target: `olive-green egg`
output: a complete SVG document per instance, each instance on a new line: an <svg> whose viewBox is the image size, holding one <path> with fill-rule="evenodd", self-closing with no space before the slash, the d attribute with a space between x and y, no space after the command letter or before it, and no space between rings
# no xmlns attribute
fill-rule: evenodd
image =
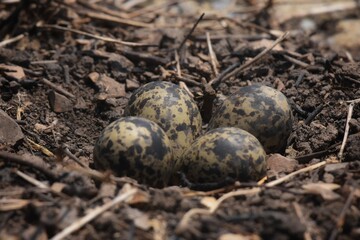
<svg viewBox="0 0 360 240"><path fill-rule="evenodd" d="M270 87L259 85L252 85L250 86L242 87L238 92L226 98L215 112L209 123L209 129L212 129L220 127L237 127L246 130L255 136L262 144L266 152L269 153L281 152L285 150L287 144L287 140L292 130L292 124L293 120L291 108L286 97L279 91Z"/></svg>
<svg viewBox="0 0 360 240"><path fill-rule="evenodd" d="M155 123L146 119L138 117L123 117L109 124L101 133L95 144L94 151L94 163L95 167L101 170L111 170L116 176L127 176L135 179L139 182L156 187L162 187L167 185L170 177L174 162L173 161L172 151L169 139L163 130Z"/></svg>
<svg viewBox="0 0 360 240"><path fill-rule="evenodd" d="M196 183L207 183L224 181L228 176L234 180L247 181L255 181L265 176L266 172L266 154L261 144L254 136L242 129L230 127L213 129L197 139L185 152L182 158L177 164L177 169L184 173L189 181Z"/></svg>
<svg viewBox="0 0 360 240"><path fill-rule="evenodd" d="M155 81L146 84L137 89L131 96L124 114L130 116L137 116L149 119L157 123L165 132L170 139L173 150L176 157L180 156L185 148L189 146L201 132L202 122L200 112L196 103L185 90L174 84L169 82Z"/></svg>

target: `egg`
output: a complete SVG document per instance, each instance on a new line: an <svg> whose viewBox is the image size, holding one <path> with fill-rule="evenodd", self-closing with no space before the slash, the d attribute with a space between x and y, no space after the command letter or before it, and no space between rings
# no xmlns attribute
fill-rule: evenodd
<svg viewBox="0 0 360 240"><path fill-rule="evenodd" d="M185 174L188 180L194 183L207 183L224 181L228 176L234 180L247 181L255 181L265 176L266 168L266 154L260 142L251 134L242 129L230 127L213 129L197 139L185 152L181 159L177 164L177 170Z"/></svg>
<svg viewBox="0 0 360 240"><path fill-rule="evenodd" d="M139 182L156 187L162 187L167 185L174 165L171 145L170 141L164 131L155 123L147 119L136 117L123 117L109 124L101 133L95 144L93 155L95 167L100 170L111 170L116 176L127 176L135 179Z"/></svg>
<svg viewBox="0 0 360 240"><path fill-rule="evenodd" d="M159 125L164 130L171 142L175 157L180 157L185 148L191 145L195 138L200 135L202 128L202 121L199 109L196 103L188 93L177 85L169 82L155 81L146 84L137 89L131 96L125 111L125 116L139 116L153 121Z"/></svg>
<svg viewBox="0 0 360 240"><path fill-rule="evenodd" d="M293 120L291 108L286 97L279 91L270 87L259 85L253 85L240 88L238 92L226 98L214 113L209 123L209 129L212 129L220 127L237 127L247 131L255 136L263 146L266 152L269 153L283 152L286 147L288 138L291 133Z"/></svg>

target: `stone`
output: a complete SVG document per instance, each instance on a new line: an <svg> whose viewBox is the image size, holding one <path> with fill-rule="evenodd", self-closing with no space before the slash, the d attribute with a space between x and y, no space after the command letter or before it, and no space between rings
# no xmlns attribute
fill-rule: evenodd
<svg viewBox="0 0 360 240"><path fill-rule="evenodd" d="M20 140L24 138L24 134L23 134L21 129L14 119L11 118L7 113L2 110L0 110L0 144L5 144L14 145Z"/></svg>
<svg viewBox="0 0 360 240"><path fill-rule="evenodd" d="M48 92L48 98L50 107L52 110L53 111L57 113L67 112L73 110L74 103L66 97L52 90Z"/></svg>

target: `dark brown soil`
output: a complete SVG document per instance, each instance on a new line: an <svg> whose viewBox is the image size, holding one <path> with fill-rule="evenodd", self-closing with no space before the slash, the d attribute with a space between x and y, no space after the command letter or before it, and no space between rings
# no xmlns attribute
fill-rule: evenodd
<svg viewBox="0 0 360 240"><path fill-rule="evenodd" d="M341 163L338 155L344 135L350 101L360 99L360 49L337 50L327 43L327 38L337 31L331 27L338 22L356 17L356 9L334 14L311 16L318 28L310 33L298 29L297 19L276 25L283 31L292 30L286 39L255 63L227 79L223 79L210 86L209 82L216 78L209 54L206 32L210 33L212 46L220 65L217 71L221 74L234 64L240 66L256 56L282 34L273 34L270 30L277 26L271 21L271 8L260 8L252 1L236 1L247 11L233 12L207 12L190 36L188 35L206 4L182 5L175 1L156 7L138 4L114 6L108 0L93 4L81 0L77 1L21 1L17 3L0 4L0 39L5 40L24 34L22 38L0 48L0 108L16 122L23 134L17 142L0 135L0 239L50 239L96 207L106 204L117 196L137 189L136 197L116 205L69 235L66 239L342 239L360 239L360 101L355 102L349 126L348 136ZM130 179L115 179L107 173L94 175L86 167L93 168L92 157L93 144L102 129L123 114L123 110L133 90L146 83L155 80L169 81L187 86L202 110L205 125L209 118L216 92L215 105L225 96L248 84L259 83L277 88L287 96L291 103L295 121L287 148L277 166L269 164L267 183L310 165L328 161L322 166L302 172L274 186L248 184L246 188L237 183L211 192L197 192L185 187L173 186L163 189L154 189L137 184ZM227 198L211 213L194 214L188 219L183 215L194 208L208 209L218 198L231 191L247 190L256 192ZM134 46L108 41L114 39L135 43L146 43L152 46ZM16 66L24 71L25 76L10 74L9 66ZM178 53L181 76L178 75L175 52L185 38L185 43ZM83 31L94 36L72 32L68 29ZM71 159L76 158L83 166ZM111 92L117 86L117 92Z"/></svg>

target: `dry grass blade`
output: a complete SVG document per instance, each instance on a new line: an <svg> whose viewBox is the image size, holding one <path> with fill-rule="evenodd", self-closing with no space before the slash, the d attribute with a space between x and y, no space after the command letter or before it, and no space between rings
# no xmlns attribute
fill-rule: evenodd
<svg viewBox="0 0 360 240"><path fill-rule="evenodd" d="M345 217L346 213L351 205L353 199L355 195L355 189L352 188L352 189L345 203L337 220L336 225L331 234L329 240L334 240L336 239L339 232L341 232L345 222Z"/></svg>
<svg viewBox="0 0 360 240"><path fill-rule="evenodd" d="M350 126L349 123L352 117L354 105L356 103L352 102L349 105L347 118L346 121L345 130L343 139L338 156L341 162L343 158L343 155L347 140L349 133Z"/></svg>
<svg viewBox="0 0 360 240"><path fill-rule="evenodd" d="M21 40L25 35L23 34L21 34L17 36L9 39L4 40L0 42L0 47L3 47L7 45L15 42Z"/></svg>
<svg viewBox="0 0 360 240"><path fill-rule="evenodd" d="M50 189L49 186L28 175L18 170L15 170L15 174L16 174L22 178L35 186L36 186L43 189Z"/></svg>
<svg viewBox="0 0 360 240"><path fill-rule="evenodd" d="M289 174L285 176L275 180L264 185L267 187L272 187L280 184L288 180L301 173L303 173L311 171L321 167L327 164L326 160L321 162L317 163L306 167L298 170Z"/></svg>
<svg viewBox="0 0 360 240"><path fill-rule="evenodd" d="M219 74L218 69L219 63L216 57L216 55L213 49L211 42L210 33L208 32L206 32L206 36L208 48L211 61L212 66L214 73L215 77L216 76Z"/></svg>
<svg viewBox="0 0 360 240"><path fill-rule="evenodd" d="M44 24L46 25L39 26L37 27L46 28L50 28L59 30L64 31L66 31L82 35L107 42L109 42L119 44L126 46L138 47L140 46L144 47L145 46L153 46L155 45L144 43L137 43L124 41L108 37L101 36L89 33L75 29L54 25Z"/></svg>

